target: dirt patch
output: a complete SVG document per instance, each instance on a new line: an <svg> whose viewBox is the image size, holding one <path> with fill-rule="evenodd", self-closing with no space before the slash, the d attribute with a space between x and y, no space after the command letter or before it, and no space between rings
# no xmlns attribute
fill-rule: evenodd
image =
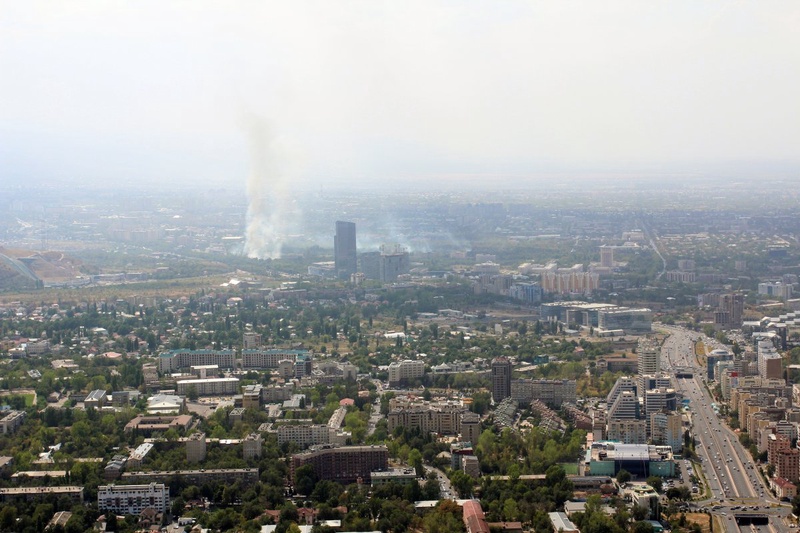
<svg viewBox="0 0 800 533"><path fill-rule="evenodd" d="M711 516L703 513L687 513L686 515L687 523L690 524L696 523L700 526L703 533L710 533L711 529L710 524Z"/></svg>

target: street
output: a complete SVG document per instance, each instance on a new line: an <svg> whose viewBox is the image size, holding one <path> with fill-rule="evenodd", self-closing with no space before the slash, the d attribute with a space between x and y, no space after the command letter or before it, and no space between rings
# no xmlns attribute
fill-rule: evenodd
<svg viewBox="0 0 800 533"><path fill-rule="evenodd" d="M712 341L699 333L680 328L660 325L659 327L671 333L662 346L662 370L673 375L680 369L692 370L693 378L675 378L675 388L684 398L688 398L691 418L691 432L696 441L696 452L700 460L705 484L710 491L710 497L699 502L724 519L726 531L752 530L750 525L740 527L736 524L735 516L749 513L767 515L769 519L769 525L759 527L755 525L756 530L771 531L786 531L787 525L783 518L788 514L788 509L775 499L768 490L759 474L749 453L740 443L736 434L723 424L712 406L713 400L706 386L706 368L699 365L694 354L694 343L701 339L711 345Z"/></svg>

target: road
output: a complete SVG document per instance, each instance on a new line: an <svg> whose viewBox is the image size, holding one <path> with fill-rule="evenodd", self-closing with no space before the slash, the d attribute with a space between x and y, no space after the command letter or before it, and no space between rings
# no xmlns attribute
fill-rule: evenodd
<svg viewBox="0 0 800 533"><path fill-rule="evenodd" d="M786 531L786 524L783 519L788 513L788 509L775 499L767 489L748 452L740 443L737 435L722 423L712 406L713 400L706 386L706 369L698 364L694 354L694 342L702 339L710 345L714 342L699 333L675 327L658 326L671 334L662 345L662 370L671 374L678 368L693 369L693 377L676 379L675 388L684 398L688 398L691 415L691 430L696 442L696 452L702 464L702 470L712 497L700 502L724 519L727 531L740 531L733 517L738 513L764 513L770 516L770 526L754 526L758 530L768 531L773 527ZM752 531L749 525L742 530Z"/></svg>
<svg viewBox="0 0 800 533"><path fill-rule="evenodd" d="M433 472L436 474L440 487L440 499L449 499L454 500L458 498L458 496L444 472L439 469L432 466L423 465L426 474Z"/></svg>

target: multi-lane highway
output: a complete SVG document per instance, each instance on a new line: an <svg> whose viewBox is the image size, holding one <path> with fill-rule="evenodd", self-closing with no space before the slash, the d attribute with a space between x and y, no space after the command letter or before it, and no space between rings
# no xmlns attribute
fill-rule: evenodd
<svg viewBox="0 0 800 533"><path fill-rule="evenodd" d="M662 370L672 374L678 368L692 369L694 377L674 379L676 390L689 401L692 434L696 441L696 452L702 464L702 473L706 485L710 491L710 497L702 503L714 513L722 517L726 525L726 531L740 531L734 516L749 513L767 514L770 518L770 525L753 527L765 531L785 531L787 526L783 518L788 512L787 508L780 506L765 486L748 453L740 443L736 434L723 424L712 406L713 401L706 387L706 369L699 366L694 354L694 347L697 340L711 341L699 333L675 327L659 326L670 334L662 346ZM743 530L752 531L751 526L742 526Z"/></svg>

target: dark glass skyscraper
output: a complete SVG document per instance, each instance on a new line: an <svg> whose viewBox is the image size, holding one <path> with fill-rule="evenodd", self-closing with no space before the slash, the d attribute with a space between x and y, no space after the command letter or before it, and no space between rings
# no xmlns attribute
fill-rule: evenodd
<svg viewBox="0 0 800 533"><path fill-rule="evenodd" d="M338 278L349 280L351 275L357 272L356 226L354 222L336 221L336 233L334 239L334 248L335 270Z"/></svg>
<svg viewBox="0 0 800 533"><path fill-rule="evenodd" d="M492 361L491 365L492 381L492 396L495 403L498 403L511 395L511 388L512 366L511 362L506 357L498 357Z"/></svg>

